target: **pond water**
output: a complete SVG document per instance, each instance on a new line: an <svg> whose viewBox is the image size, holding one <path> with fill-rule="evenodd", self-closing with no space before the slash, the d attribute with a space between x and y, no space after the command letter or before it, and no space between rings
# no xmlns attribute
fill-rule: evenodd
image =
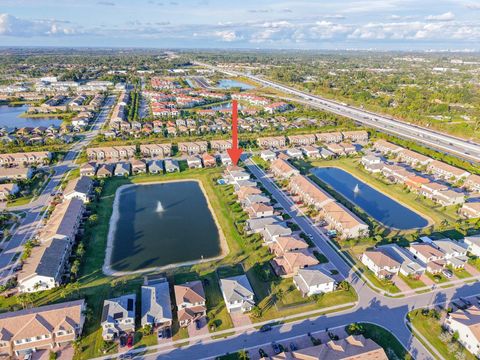
<svg viewBox="0 0 480 360"><path fill-rule="evenodd" d="M153 184L135 185L121 189L119 193L118 206L119 214L113 239L113 248L111 260L111 268L117 271L133 271L179 263L215 257L221 254L219 232L202 189L196 181L185 181Z"/></svg>
<svg viewBox="0 0 480 360"><path fill-rule="evenodd" d="M58 126L62 123L61 119L54 117L31 118L25 117L18 117L22 114L28 109L28 105L16 106L0 105L0 127L5 127L10 130L15 128L30 127L36 127L41 126L48 127L52 125Z"/></svg>
<svg viewBox="0 0 480 360"><path fill-rule="evenodd" d="M255 87L253 86L236 80L228 79L222 79L218 81L217 87L223 89L239 88L242 90L247 90L252 89Z"/></svg>
<svg viewBox="0 0 480 360"><path fill-rule="evenodd" d="M360 208L379 222L388 227L404 230L426 227L428 225L428 221L420 215L373 188L344 170L332 167L321 167L310 170L314 175L327 184L349 201Z"/></svg>

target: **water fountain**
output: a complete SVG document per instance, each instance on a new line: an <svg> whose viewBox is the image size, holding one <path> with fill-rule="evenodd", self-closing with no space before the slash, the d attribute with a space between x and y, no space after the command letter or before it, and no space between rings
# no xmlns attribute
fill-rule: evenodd
<svg viewBox="0 0 480 360"><path fill-rule="evenodd" d="M160 213L164 211L164 209L160 201L158 201L156 211L158 213Z"/></svg>

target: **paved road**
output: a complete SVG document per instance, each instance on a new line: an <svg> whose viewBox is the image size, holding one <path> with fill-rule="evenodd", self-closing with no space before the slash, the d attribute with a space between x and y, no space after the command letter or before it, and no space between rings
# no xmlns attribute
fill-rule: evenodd
<svg viewBox="0 0 480 360"><path fill-rule="evenodd" d="M90 131L86 132L84 138L74 143L63 159L52 167L54 172L41 194L33 201L27 204L21 206L9 208L11 210L24 211L26 215L20 222L16 230L0 255L0 283L5 283L12 273L12 269L15 265L18 254L22 252L24 243L33 237L42 224L44 210L51 200L51 194L57 189L66 173L75 167L75 161L78 155L86 145L92 141L102 127L108 117L111 107L116 99L113 95L107 98L102 108L91 127Z"/></svg>
<svg viewBox="0 0 480 360"><path fill-rule="evenodd" d="M195 62L196 64L211 68L229 75L236 76L244 76L256 82L283 92L303 99L303 103L352 119L359 123L375 128L381 131L399 136L451 154L474 162L480 162L480 144L467 140L459 138L420 126L397 120L391 117L374 113L363 109L350 106L346 104L310 94L260 77L216 67L208 64Z"/></svg>

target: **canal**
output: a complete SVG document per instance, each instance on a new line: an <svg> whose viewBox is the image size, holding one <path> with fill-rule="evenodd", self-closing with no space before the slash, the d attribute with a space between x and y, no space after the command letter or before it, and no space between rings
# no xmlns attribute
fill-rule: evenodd
<svg viewBox="0 0 480 360"><path fill-rule="evenodd" d="M117 194L116 207L111 223L113 233L113 249L111 259L111 268L116 271L134 271L215 257L221 255L220 235L206 198L199 183L192 181L171 182L128 186L119 190Z"/></svg>
<svg viewBox="0 0 480 360"><path fill-rule="evenodd" d="M368 185L361 180L341 169L333 167L320 167L310 170L313 174L325 183L332 187L335 191L352 203L360 208L366 213L385 226L401 230L407 230L426 227L429 223L428 220L417 213Z"/></svg>

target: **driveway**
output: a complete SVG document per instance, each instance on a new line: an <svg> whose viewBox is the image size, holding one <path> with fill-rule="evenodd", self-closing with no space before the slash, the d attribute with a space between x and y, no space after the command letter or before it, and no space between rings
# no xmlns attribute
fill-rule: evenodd
<svg viewBox="0 0 480 360"><path fill-rule="evenodd" d="M204 317L200 319L199 318L200 326L198 330L195 321L188 325L188 329L189 337L193 337L201 335L205 335L209 333L206 317Z"/></svg>
<svg viewBox="0 0 480 360"><path fill-rule="evenodd" d="M478 276L480 275L480 271L475 267L470 264L466 263L465 266L465 270L473 276Z"/></svg>
<svg viewBox="0 0 480 360"><path fill-rule="evenodd" d="M411 289L403 279L401 279L397 274L395 275L394 275L393 279L392 279L395 285L399 288L401 292L410 291Z"/></svg>
<svg viewBox="0 0 480 360"><path fill-rule="evenodd" d="M436 282L431 279L431 278L424 274L422 274L420 278L420 280L426 284L427 286L431 286L436 285Z"/></svg>
<svg viewBox="0 0 480 360"><path fill-rule="evenodd" d="M230 313L230 316L234 325L234 327L239 327L252 324L251 320L248 314L244 313L240 311L234 311Z"/></svg>

